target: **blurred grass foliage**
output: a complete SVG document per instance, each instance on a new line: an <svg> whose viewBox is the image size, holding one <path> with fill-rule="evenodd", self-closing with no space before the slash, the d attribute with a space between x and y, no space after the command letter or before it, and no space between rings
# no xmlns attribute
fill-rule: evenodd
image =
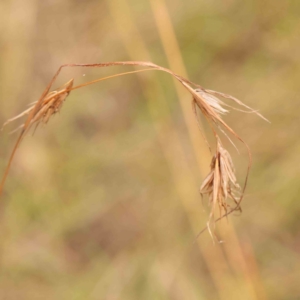
<svg viewBox="0 0 300 300"><path fill-rule="evenodd" d="M299 127L298 104L300 54L299 50L300 2L295 0L227 0L221 1L139 0L36 1L7 0L0 2L0 74L1 122L23 110L29 102L36 101L58 67L64 63L90 63L121 60L149 60L173 70L208 88L234 95L264 114L273 124L266 124L253 115L232 112L226 119L249 144L252 150L254 162L243 206L243 214L218 223L217 232L224 243L215 246L207 233L201 236L196 244L192 245L195 235L206 223L209 214L204 211L198 189L209 167L210 157L193 117L189 96L165 74L151 72L114 79L74 91L69 96L61 112L44 128L39 128L34 136L27 136L17 153L1 199L0 246L0 299L233 299L300 299L300 287L299 176L299 143L295 135ZM63 71L55 85L60 86L71 78L78 84L127 69L116 67L108 69L73 68ZM7 135L7 130L1 134L0 165L3 171L17 135ZM244 176L246 165L243 148L240 156L232 151L239 175ZM208 126L203 123L208 139L213 141Z"/></svg>

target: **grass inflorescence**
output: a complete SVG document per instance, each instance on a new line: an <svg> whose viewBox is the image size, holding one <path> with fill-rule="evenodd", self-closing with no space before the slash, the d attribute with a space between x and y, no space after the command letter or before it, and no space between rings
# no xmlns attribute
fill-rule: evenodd
<svg viewBox="0 0 300 300"><path fill-rule="evenodd" d="M42 94L39 100L30 104L26 110L4 123L3 127L14 121L26 116L25 122L18 127L21 131L12 152L0 185L0 195L2 190L15 154L18 147L25 135L34 124L36 128L41 123L47 124L50 118L55 114L60 111L64 102L72 90L78 89L91 84L116 77L145 71L156 70L168 73L178 81L190 94L192 98L192 108L197 119L199 111L209 123L215 137L216 145L216 150L212 157L209 173L204 180L200 188L200 192L201 196L207 195L211 209L209 220L206 228L210 229L210 223L215 222L235 211L241 211L241 202L243 198L252 161L250 149L241 137L222 119L222 115L229 113L230 108L243 112L254 113L266 120L263 116L236 98L216 91L204 89L204 88L175 73L168 69L149 62L133 61L125 61L123 62L114 62L91 64L67 64L60 67ZM61 70L66 67L85 67L100 68L114 66L128 66L143 67L143 69L122 73L118 73L112 76L97 79L77 86L73 86L73 79L69 80L66 84L54 91L50 91ZM234 144L229 135L240 141L246 146L248 153L248 164L247 171L242 188L238 183L233 162L229 152L224 148L219 132L222 132L229 141ZM228 104L219 98L230 100L243 108L241 109ZM215 217L215 211L218 206L221 215L217 220ZM211 148L207 141L209 149Z"/></svg>

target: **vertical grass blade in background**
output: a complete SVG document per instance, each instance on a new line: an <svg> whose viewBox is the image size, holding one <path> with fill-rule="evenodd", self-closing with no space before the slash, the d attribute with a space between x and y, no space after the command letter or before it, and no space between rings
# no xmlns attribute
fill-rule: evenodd
<svg viewBox="0 0 300 300"><path fill-rule="evenodd" d="M153 119L154 124L161 146L175 182L175 188L178 189L182 201L187 210L191 212L195 209L195 201L199 202L199 195L195 186L193 187L195 180L186 160L184 156L184 152L176 131L176 126L173 121L169 111L167 101L162 95L159 100L155 102L155 97L151 97L153 93L146 84L141 81L145 89L145 94L149 111ZM111 11L113 17L121 37L131 59L138 58L142 58L145 60L150 60L150 54L140 34L137 29L137 25L133 21L130 10L125 0L119 1L108 1ZM156 124L155 120L162 117L163 119L163 125ZM159 95L163 94L158 81L154 79L159 90ZM179 162L176 157L178 152L181 157L181 161ZM165 139L168 136L170 140ZM178 172L179 168L182 172ZM172 140L172 145L169 144ZM178 166L180 163L180 168Z"/></svg>
<svg viewBox="0 0 300 300"><path fill-rule="evenodd" d="M118 5L113 1L109 1L112 14L119 29L120 34L131 59L138 57L139 59L150 60L150 55L144 42L136 28L138 27L131 21L135 18L131 16L129 7L125 1L118 1ZM191 194L190 190L196 190L192 186L187 189L184 188L183 184L187 184L187 182L194 182L190 166L189 167L186 161L184 168L182 164L180 169L181 171L179 175L178 170L172 166L177 166L177 159L170 157L172 150L165 142L165 138L161 134L161 130L156 123L155 125L159 140L171 171L182 202L184 206L194 232L196 233L199 228L198 222L199 216L192 213L195 205L187 201ZM221 253L220 249L216 249L212 253L211 249L204 247L204 257L208 265L212 277L217 287L217 290L220 298L225 300L234 290L228 288L229 285L233 289L234 286L228 267L226 265L224 257ZM153 108L153 97L146 92L146 96L148 100L148 105L150 113L155 121L156 117ZM186 108L184 116L186 120L193 120L192 111L188 112ZM176 139L172 139L172 144L177 148L181 148L180 141L177 137ZM177 89L180 99L185 99L180 90ZM165 117L171 124L172 122L171 117ZM186 73L182 66L180 71ZM176 132L168 133L176 136ZM201 147L199 152L207 148ZM203 252L202 246L199 244L201 252ZM188 106L181 102L184 108ZM184 158L184 153L182 150L181 154ZM175 126L170 126L174 131ZM194 121L192 125L193 127L196 123ZM194 130L198 130L195 125ZM226 288L226 293L224 293L224 288ZM134 40L130 39L134 36ZM176 54L180 56L180 52ZM145 86L146 90L147 92L147 86ZM200 162L200 168L202 167ZM248 298L252 299L256 298Z"/></svg>
<svg viewBox="0 0 300 300"><path fill-rule="evenodd" d="M174 183L174 187L181 201L195 235L200 227L201 212L200 209L200 196L197 191L197 183L187 160L180 140L176 132L176 127L168 109L168 103L163 95L156 101L157 95L153 95L153 93L145 83L141 79L149 111L152 118L161 147L171 172ZM125 46L128 52L130 59L137 59L150 60L150 54L143 39L138 30L138 25L133 22L134 18L131 13L126 0L109 0L108 2L112 16ZM192 113L191 107L189 104L190 112L190 116L192 119L193 126L197 126ZM163 119L158 121L164 124L160 126L157 120L163 116ZM160 83L155 79L157 88L159 89ZM190 105L190 100L185 98ZM159 94L162 95L161 88ZM202 153L202 148L198 151ZM182 96L180 91L179 98Z"/></svg>
<svg viewBox="0 0 300 300"><path fill-rule="evenodd" d="M180 49L172 23L166 6L164 1L157 0L149 1L152 8L154 17L159 34L166 56L170 69L186 78L189 78L182 57ZM198 170L203 178L206 176L206 171L208 170L207 163L211 158L209 151L205 142L201 136L193 114L188 96L183 89L180 88L178 84L175 83L175 87L177 92L180 105L193 149L198 165Z"/></svg>
<svg viewBox="0 0 300 300"><path fill-rule="evenodd" d="M4 46L1 50L0 67L1 89L0 93L1 103L1 111L5 112L13 110L18 104L13 102L12 99L20 99L24 102L28 99L24 93L26 90L29 94L31 82L30 70L34 62L32 38L36 26L37 16L36 5L37 1L33 0L26 4L26 10L22 10L22 1L7 1L3 2L0 8L1 12L1 21L2 25L0 31L2 42ZM6 201L1 198L0 211L0 268L2 268L6 247L9 243L8 241L9 233L7 230L5 209L7 205ZM21 88L19 84L25 78L25 89ZM23 22L24 19L29 21Z"/></svg>
<svg viewBox="0 0 300 300"><path fill-rule="evenodd" d="M256 269L252 271L254 265L258 265L253 254L250 261L249 259L249 255L246 254L243 246L242 248L242 241L239 240L231 220L228 221L228 226L222 228L221 231L222 235L226 241L223 245L224 253L229 264L231 269L235 275L239 283L239 285L242 284L245 293L254 299L265 300L267 299L265 293L263 285L261 283L261 279L259 274Z"/></svg>
<svg viewBox="0 0 300 300"><path fill-rule="evenodd" d="M180 49L165 0L152 0L148 1L151 5L156 24L166 55L170 68L187 78L188 78L187 72L183 61ZM176 84L176 87L184 117L188 130L189 134L197 160L199 169L202 175L203 166L210 160L204 143L199 143L197 137L199 137L199 130L192 121L191 123L192 117L191 112L186 105L186 101L185 96ZM222 270L228 269L224 265L226 262L225 258L220 251L212 251L211 247L207 247L200 246L201 253L204 257L215 283L218 288L220 298L223 298L224 295L227 300L228 294L223 292L225 288L220 285L223 280L229 280L225 270L222 275ZM231 260L228 261L230 268L234 268L239 270L238 275L242 274L242 278L246 278L242 282L244 290L250 298L248 299L257 299L255 293L253 293L255 283L251 279L248 273L248 269L241 264L231 265L235 262ZM238 243L236 241L235 245L229 242L224 244L229 253L235 253L243 262L247 264L240 247L237 247ZM232 236L236 236L234 227L231 222L226 224ZM217 259L219 262L216 264Z"/></svg>

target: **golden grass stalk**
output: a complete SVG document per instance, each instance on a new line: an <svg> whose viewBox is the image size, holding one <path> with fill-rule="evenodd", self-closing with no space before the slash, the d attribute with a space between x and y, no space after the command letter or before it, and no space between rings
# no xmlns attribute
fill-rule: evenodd
<svg viewBox="0 0 300 300"><path fill-rule="evenodd" d="M263 118L258 112L247 106L237 99L231 96L210 90L206 90L199 85L188 80L166 68L157 65L150 62L134 61L126 61L122 62L113 62L90 64L67 64L63 65L59 68L42 94L39 100L35 102L26 110L20 114L8 120L3 126L28 114L28 116L24 123L20 126L21 132L17 140L12 152L0 185L0 195L1 193L16 151L23 137L34 124L47 123L52 115L60 111L63 103L71 91L100 81L128 74L152 70L156 70L168 73L182 84L185 89L191 94L192 98L193 109L197 117L197 106L211 126L216 139L217 146L216 153L212 159L211 166L211 170L201 186L200 191L202 195L208 194L210 203L212 203L212 210L210 216L210 220L213 216L215 207L219 205L221 216L217 221L232 212L240 209L240 204L242 200L246 186L251 163L251 153L249 147L235 131L225 123L221 116L229 111L221 107L224 105L231 107L216 97L216 95L232 100L237 104L247 109L246 112L254 113ZM73 78L56 91L49 92L52 86L62 69L66 67L93 67L100 68L113 66L139 66L145 69L123 73L119 73L108 77L102 78L77 86L73 87ZM248 159L249 157L247 172L243 188L241 190L236 179L233 163L227 150L223 147L219 136L216 130L221 130L229 140L229 136L225 132L231 134L245 145L248 151ZM227 201L228 197L234 201L235 207L230 207Z"/></svg>

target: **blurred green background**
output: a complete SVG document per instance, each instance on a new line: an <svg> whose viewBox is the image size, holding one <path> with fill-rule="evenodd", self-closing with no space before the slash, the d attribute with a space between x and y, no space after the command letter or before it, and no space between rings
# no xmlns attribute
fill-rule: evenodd
<svg viewBox="0 0 300 300"><path fill-rule="evenodd" d="M59 115L55 116L46 127L40 126L36 133L25 138L15 157L1 200L0 245L0 299L222 299L300 299L299 160L299 132L300 2L295 0L209 0L142 0L72 1L2 0L0 4L0 75L1 123L25 109L28 103L37 100L59 66L64 63L90 63L126 60L151 61L166 67L207 88L234 95L260 112L270 120L269 124L250 114L233 112L224 118L250 145L254 161L243 205L243 213L217 223L217 234L224 243L215 245L206 232L193 244L196 233L206 225L209 210L199 195L199 187L209 169L210 156L193 117L190 95L167 75L154 71L109 80L74 91L70 94ZM63 70L54 87L60 86L73 77L76 85L96 78L132 70L129 66L104 69L76 68ZM17 135L8 135L11 125L1 133L0 165L3 172ZM247 167L246 152L240 144L240 155L229 145L241 183ZM209 141L213 142L209 127L202 122Z"/></svg>

